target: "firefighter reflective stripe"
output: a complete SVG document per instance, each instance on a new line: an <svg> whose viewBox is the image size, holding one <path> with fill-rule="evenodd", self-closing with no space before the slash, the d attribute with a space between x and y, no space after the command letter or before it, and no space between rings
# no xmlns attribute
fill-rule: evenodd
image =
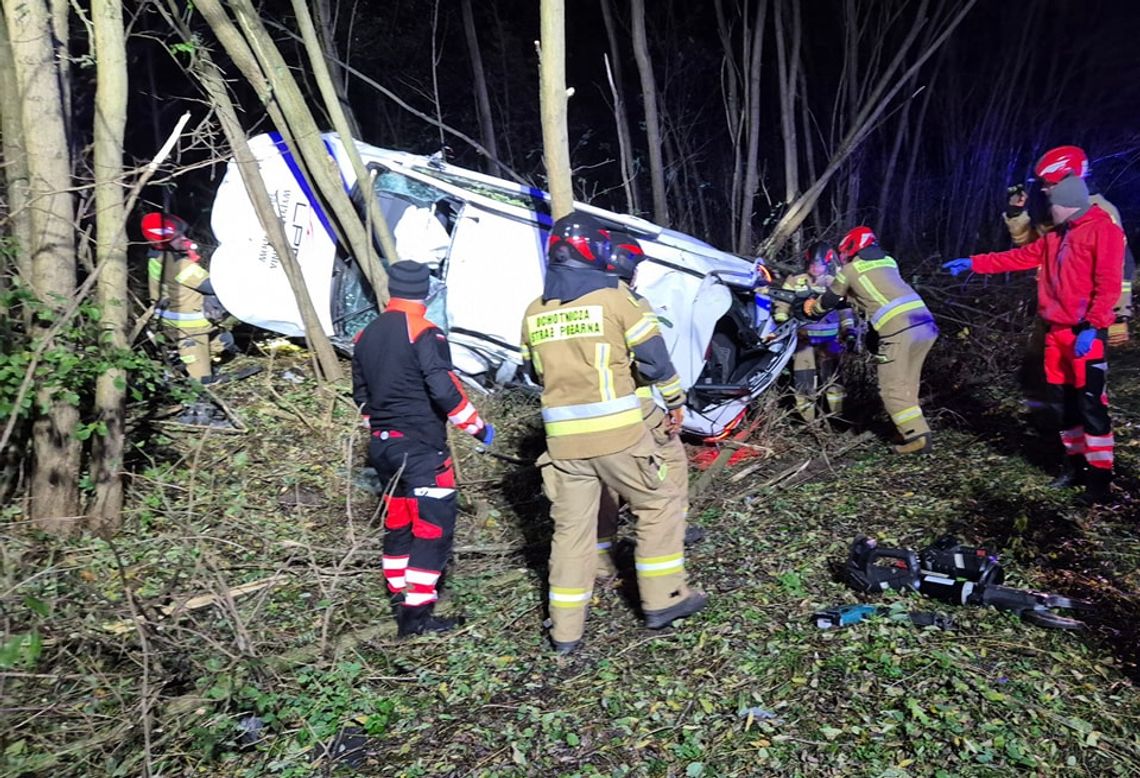
<svg viewBox="0 0 1140 778"><path fill-rule="evenodd" d="M668 404L672 407L671 399L676 399L682 395L683 390L679 376L675 376L667 382L656 384L657 387Z"/></svg>
<svg viewBox="0 0 1140 778"><path fill-rule="evenodd" d="M892 421L897 425L901 425L909 421L922 416L922 412L919 406L911 406L895 413L891 414Z"/></svg>
<svg viewBox="0 0 1140 778"><path fill-rule="evenodd" d="M195 364L197 361L197 357L193 354L180 354L180 359L183 364Z"/></svg>
<svg viewBox="0 0 1140 778"><path fill-rule="evenodd" d="M817 338L822 338L837 337L839 331L838 324L833 323L813 324L806 325L804 329L810 337Z"/></svg>
<svg viewBox="0 0 1140 778"><path fill-rule="evenodd" d="M631 348L633 348L656 334L658 325L657 318L653 313L645 313L633 326L626 330L624 337L627 345Z"/></svg>
<svg viewBox="0 0 1140 778"><path fill-rule="evenodd" d="M605 553L613 547L613 538L611 537L598 538L596 546L597 550L600 554Z"/></svg>
<svg viewBox="0 0 1140 778"><path fill-rule="evenodd" d="M408 567L405 574L407 585L412 590L405 594L404 605L411 607L419 606L434 602L439 598L436 589L436 585L440 575L440 571Z"/></svg>
<svg viewBox="0 0 1140 778"><path fill-rule="evenodd" d="M640 408L640 401L635 393L625 396L604 401L546 408L542 409L542 416L545 424L582 420L590 420Z"/></svg>
<svg viewBox="0 0 1140 778"><path fill-rule="evenodd" d="M665 556L645 558L635 558L635 567L639 577L657 577L684 572L684 557L683 552Z"/></svg>
<svg viewBox="0 0 1140 778"><path fill-rule="evenodd" d="M611 347L609 343L595 343L595 366L599 376L599 393L603 402L615 399L614 374L610 365Z"/></svg>
<svg viewBox="0 0 1140 778"><path fill-rule="evenodd" d="M876 260L865 260L857 259L852 264L856 271L863 273L880 268L893 268L897 269L897 264L893 258L888 257Z"/></svg>
<svg viewBox="0 0 1140 778"><path fill-rule="evenodd" d="M639 398L653 400L653 394L652 387L648 385L643 386L638 386L635 391L635 395Z"/></svg>
<svg viewBox="0 0 1140 778"><path fill-rule="evenodd" d="M1101 436L1085 435L1084 439L1086 450L1084 454L1086 461L1095 466L1111 468L1114 458L1114 435L1110 434Z"/></svg>
<svg viewBox="0 0 1140 778"><path fill-rule="evenodd" d="M208 272L202 267L195 263L190 263L176 275L175 281L184 285L196 288L202 284L209 276Z"/></svg>
<svg viewBox="0 0 1140 778"><path fill-rule="evenodd" d="M871 325L878 331L889 321L900 314L925 307L924 302L918 294L909 294L897 298L884 305L871 318Z"/></svg>
<svg viewBox="0 0 1140 778"><path fill-rule="evenodd" d="M157 256L150 256L148 259L148 277L153 280L157 281L162 278L163 260L161 255Z"/></svg>
<svg viewBox="0 0 1140 778"><path fill-rule="evenodd" d="M484 424L475 407L465 396L461 403L448 414L448 420L456 427L462 431L474 435L483 428Z"/></svg>
<svg viewBox="0 0 1140 778"><path fill-rule="evenodd" d="M204 327L208 328L211 326L209 321L205 318L201 311L183 312L172 311L163 309L158 312L158 317L164 321L167 325L177 328L187 329Z"/></svg>
<svg viewBox="0 0 1140 778"><path fill-rule="evenodd" d="M1122 281L1121 288L1122 293L1132 293L1132 281L1126 279Z"/></svg>
<svg viewBox="0 0 1140 778"><path fill-rule="evenodd" d="M409 561L410 555L400 556L382 556L382 568L389 590L394 593L403 591L407 584L405 576Z"/></svg>
<svg viewBox="0 0 1140 778"><path fill-rule="evenodd" d="M583 337L599 337L605 335L603 305L588 305L563 308L547 312L527 316L527 327L530 347L534 348L545 342L564 340Z"/></svg>
<svg viewBox="0 0 1140 778"><path fill-rule="evenodd" d="M1067 455L1076 455L1085 453L1086 443L1083 427L1076 427L1060 431L1060 436L1063 447Z"/></svg>
<svg viewBox="0 0 1140 778"><path fill-rule="evenodd" d="M584 607L590 600L593 594L590 590L583 588L550 586L549 595L550 607L575 608Z"/></svg>

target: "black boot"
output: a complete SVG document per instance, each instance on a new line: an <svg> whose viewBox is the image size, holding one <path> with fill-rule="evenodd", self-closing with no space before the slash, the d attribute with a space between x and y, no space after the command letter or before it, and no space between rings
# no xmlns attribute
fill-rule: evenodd
<svg viewBox="0 0 1140 778"><path fill-rule="evenodd" d="M460 617L452 618L441 617L433 614L434 602L419 606L400 605L396 616L398 628L397 637L404 637L432 632L444 632L449 631L462 624L464 620Z"/></svg>
<svg viewBox="0 0 1140 778"><path fill-rule="evenodd" d="M674 620L685 618L701 610L706 606L708 599L707 595L698 591L692 591L686 599L674 605L659 611L646 611L645 616L645 624L648 629L660 629L670 626Z"/></svg>
<svg viewBox="0 0 1140 778"><path fill-rule="evenodd" d="M1074 487L1085 484L1086 478L1087 464L1083 455L1067 455L1062 471L1054 480L1049 483L1050 488L1058 489Z"/></svg>
<svg viewBox="0 0 1140 778"><path fill-rule="evenodd" d="M1090 467L1087 471L1085 481L1085 492L1076 499L1077 503L1084 506L1102 505L1113 502L1110 490L1113 471L1101 468Z"/></svg>

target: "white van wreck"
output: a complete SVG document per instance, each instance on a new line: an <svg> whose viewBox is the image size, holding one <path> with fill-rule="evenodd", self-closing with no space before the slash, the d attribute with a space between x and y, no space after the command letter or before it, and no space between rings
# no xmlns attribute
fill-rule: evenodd
<svg viewBox="0 0 1140 778"><path fill-rule="evenodd" d="M437 159L355 143L373 179L380 206L393 232L401 259L425 263L432 269L434 289L428 316L447 332L456 369L487 390L520 381L520 328L524 310L543 288L546 244L551 221L547 192L451 165ZM637 269L636 288L656 309L673 362L689 395L684 429L703 438L721 438L738 424L750 402L773 384L793 353L796 323L774 324L769 301L762 291L768 280L756 262L718 250L698 239L639 219L576 202L575 208L595 215L614 230L635 237L645 255ZM375 298L357 263L338 240L325 213L279 134L252 137L249 144L294 248L323 329L341 351L351 352L353 336L378 314ZM282 268L259 223L235 164L231 162L214 199L211 220L218 246L211 259L211 278L220 302L240 321L289 336L303 336L301 316ZM353 201L364 211L359 184L337 134L322 136Z"/></svg>

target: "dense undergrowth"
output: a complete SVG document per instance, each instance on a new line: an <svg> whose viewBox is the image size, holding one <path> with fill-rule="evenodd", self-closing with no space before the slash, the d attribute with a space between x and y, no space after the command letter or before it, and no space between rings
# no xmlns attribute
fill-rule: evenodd
<svg viewBox="0 0 1140 778"><path fill-rule="evenodd" d="M379 567L376 498L363 466L364 439L344 388L292 382L305 372L301 356L218 391L249 431L234 434L139 426L126 529L111 542L88 537L63 543L31 535L15 506L6 508L0 591L6 634L2 652L3 775L291 776L341 774L416 776L1043 775L1128 775L1140 772L1140 701L1136 696L1140 575L1140 510L1136 497L1140 412L1140 348L1135 342L1113 359L1121 506L1088 512L1046 487L1054 443L1025 416L1012 377L1026 316L1017 310L971 327L967 307L994 312L988 290L963 285L937 299L943 335L927 369L927 405L938 434L933 456L892 458L879 440L838 424L798 425L769 397L741 450L754 455L709 474L693 469L693 519L708 535L686 554L692 580L713 595L708 610L664 634L644 631L623 578L597 587L582 651L562 660L548 652L541 628L549 526L535 473L525 464L479 454L468 440L453 440L466 497L443 609L467 615L465 627L443 638L396 641ZM945 532L1000 545L1011 583L1086 597L1097 603L1085 633L1046 631L990 609L958 608L952 632L912 626L904 611L936 606L914 595L887 594L894 614L842 630L820 631L809 617L819 607L858 601L835 570L856 533L874 534L887 544L919 547ZM496 453L526 462L542 447L534 399L505 393L476 401L501 430ZM880 431L865 362L853 358L848 368L858 426ZM627 542L618 551L628 582L631 552Z"/></svg>

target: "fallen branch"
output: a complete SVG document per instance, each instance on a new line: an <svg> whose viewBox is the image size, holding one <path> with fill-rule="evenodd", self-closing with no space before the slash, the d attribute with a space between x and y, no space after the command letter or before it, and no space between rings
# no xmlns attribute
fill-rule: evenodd
<svg viewBox="0 0 1140 778"><path fill-rule="evenodd" d="M163 617L173 618L217 604L222 603L227 600L275 586L284 580L284 576L276 575L270 578L252 582L233 587L224 592L196 595L178 603L167 604L157 610ZM121 635L136 629L137 624L145 623L146 618L140 614L130 619L104 624L101 629L112 634Z"/></svg>

